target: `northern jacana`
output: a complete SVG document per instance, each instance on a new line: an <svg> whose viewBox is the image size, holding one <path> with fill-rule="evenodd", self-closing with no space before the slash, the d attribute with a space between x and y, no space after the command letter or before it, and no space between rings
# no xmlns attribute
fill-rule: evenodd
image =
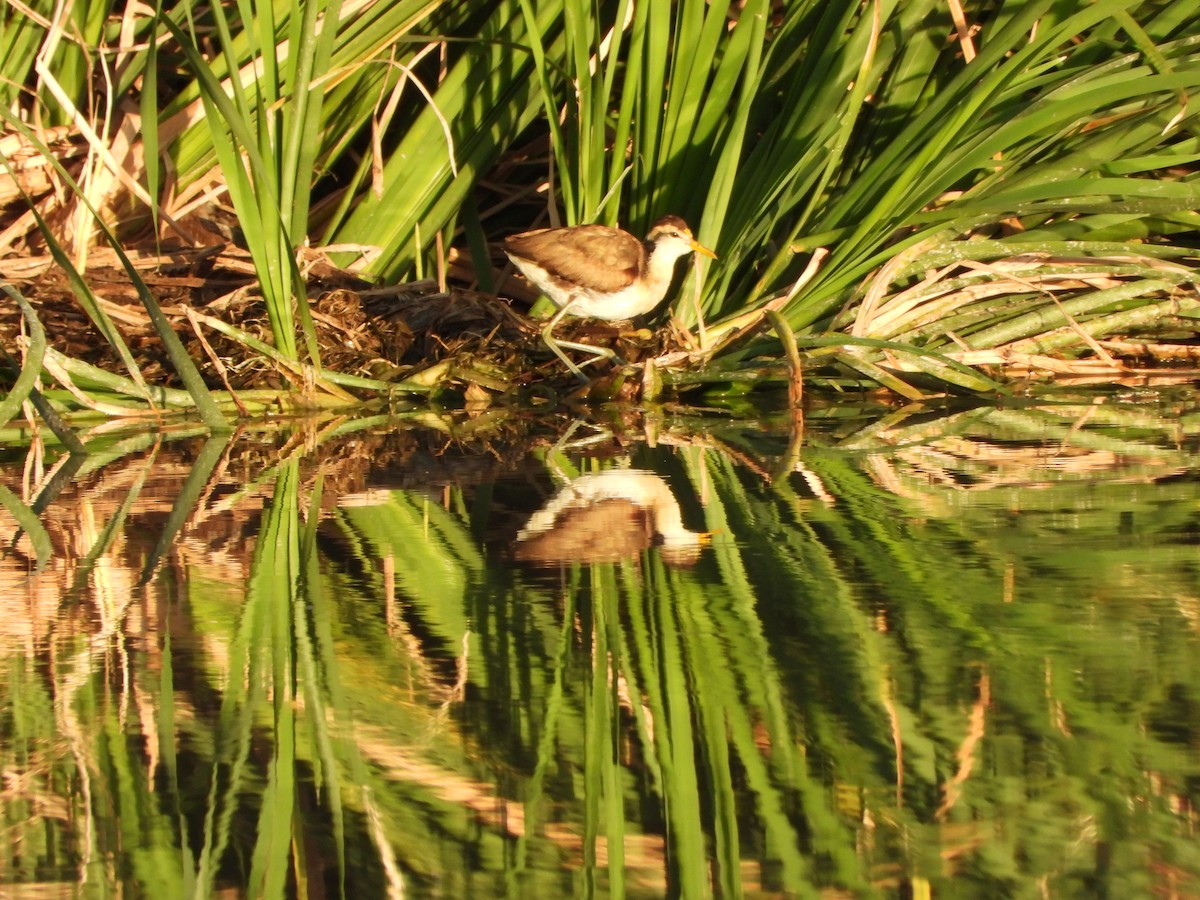
<svg viewBox="0 0 1200 900"><path fill-rule="evenodd" d="M611 320L628 319L654 309L663 299L672 281L676 260L694 251L714 259L716 254L696 241L686 223L678 216L667 216L655 222L644 242L620 229L602 225L586 225L535 230L507 237L502 244L506 254L523 274L559 307L540 333L544 342L580 380L588 381L579 368L560 348L565 347L591 354L596 359L615 357L613 350L582 343L556 340L551 333L565 316Z"/></svg>
<svg viewBox="0 0 1200 900"><path fill-rule="evenodd" d="M684 524L679 503L666 480L652 471L633 469L612 469L579 476L567 483L540 509L532 515L516 538L515 559L545 565L556 565L575 562L613 562L634 557L651 546L659 546L664 561L674 564L687 564L696 560L702 547L710 538L709 533L689 531Z"/></svg>

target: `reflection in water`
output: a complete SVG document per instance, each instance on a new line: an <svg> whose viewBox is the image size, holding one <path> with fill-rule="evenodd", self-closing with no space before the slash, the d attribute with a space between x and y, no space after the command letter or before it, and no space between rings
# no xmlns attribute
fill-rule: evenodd
<svg viewBox="0 0 1200 900"><path fill-rule="evenodd" d="M1195 548L1200 539L1200 415L1183 406L1170 414L1091 405L978 411L867 423L809 414L801 457L775 466L789 435L707 429L703 439L665 433L676 451L621 444L636 466L576 478L526 521L530 483L545 483L548 467L533 460L489 480L439 477L434 463L452 464L439 439L408 432L329 441L322 459L251 443L114 444L58 483L34 451L1 465L0 674L0 896L550 896L1195 896L1199 894L1200 603ZM701 555L702 533L684 527L678 497L701 497L704 526L726 538ZM534 562L576 561L556 580L512 563L512 555ZM656 541L693 559L688 568L642 549ZM461 468L477 478L494 447L484 447ZM381 490L374 476L417 488Z"/></svg>
<svg viewBox="0 0 1200 900"><path fill-rule="evenodd" d="M516 559L544 564L613 562L634 557L651 546L661 545L663 559L676 564L694 562L709 533L689 531L684 525L680 506L665 479L651 471L632 469L612 469L580 476L568 482L540 509L532 515L517 536Z"/></svg>

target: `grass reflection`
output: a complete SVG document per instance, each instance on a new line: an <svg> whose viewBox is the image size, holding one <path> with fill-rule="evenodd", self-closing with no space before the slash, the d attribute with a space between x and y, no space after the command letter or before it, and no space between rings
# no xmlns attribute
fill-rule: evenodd
<svg viewBox="0 0 1200 900"><path fill-rule="evenodd" d="M256 458L237 440L216 445L139 444L82 468L39 503L10 487L14 501L43 513L36 539L6 520L5 590L26 602L1 616L0 764L4 773L3 887L158 896L707 896L925 893L986 896L1185 893L1196 890L1197 658L1195 418L1188 414L1159 421L1122 411L1046 408L893 417L887 427L809 416L805 445L779 465L787 435L694 436L660 433L669 450L636 443L534 457L482 488L420 475L403 487L377 488L353 468L385 452L365 435L358 456L331 439L323 456L301 439ZM519 559L518 534L573 483L572 504L616 470L646 474L669 491L682 529L713 536L682 565L628 495L601 492L642 530L634 549L593 562Z"/></svg>
<svg viewBox="0 0 1200 900"><path fill-rule="evenodd" d="M850 835L814 784L782 700L786 692L767 641L736 542L709 467L720 459L701 452L682 453L682 481L708 481L707 527L717 533L712 550L693 567L673 566L660 550L650 548L629 562L564 565L555 596L543 592L534 602L561 603L576 650L564 664L562 652L554 664L568 673L557 678L545 718L556 726L575 711L581 732L538 745L556 745L570 762L582 792L575 819L564 822L582 837L580 878L586 891L662 890L678 896L739 895L747 888L804 892L813 889L808 831L834 848L843 846ZM846 886L864 887L852 854L841 852L830 859ZM650 853L622 856L614 847L642 847ZM760 873L747 872L744 860L759 859ZM540 670L545 662L534 659L528 667ZM799 809L806 813L804 825L795 819ZM539 758L540 770L552 764Z"/></svg>

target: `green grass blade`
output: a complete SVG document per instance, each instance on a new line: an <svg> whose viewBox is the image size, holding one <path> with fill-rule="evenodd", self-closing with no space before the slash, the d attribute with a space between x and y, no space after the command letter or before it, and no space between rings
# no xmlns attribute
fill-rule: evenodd
<svg viewBox="0 0 1200 900"><path fill-rule="evenodd" d="M156 543L146 560L139 581L143 585L149 582L156 572L160 563L195 510L211 475L226 451L229 440L228 433L211 436L199 451L176 497L166 521L163 525Z"/></svg>
<svg viewBox="0 0 1200 900"><path fill-rule="evenodd" d="M19 497L5 486L0 483L0 502L17 523L19 529L13 541L19 540L21 532L29 537L38 570L42 569L53 554L53 546L48 533L40 521L38 515L21 501Z"/></svg>
<svg viewBox="0 0 1200 900"><path fill-rule="evenodd" d="M20 411L23 404L35 386L42 370L42 363L46 350L46 335L36 314L29 302L14 288L6 283L0 283L0 289L9 295L19 306L29 332L29 348L23 364L18 367L18 374L10 390L0 401L0 427L4 426Z"/></svg>

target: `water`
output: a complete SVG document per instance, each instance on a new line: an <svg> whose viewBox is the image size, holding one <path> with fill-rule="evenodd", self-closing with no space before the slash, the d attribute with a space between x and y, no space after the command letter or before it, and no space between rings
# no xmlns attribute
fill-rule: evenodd
<svg viewBox="0 0 1200 900"><path fill-rule="evenodd" d="M1200 491L1197 404L1188 395L1138 405L1119 398L1030 408L863 413L847 404L810 414L808 421L638 420L550 430L524 448L474 422L458 423L456 439L406 423L323 421L288 432L246 432L228 441L168 436L96 436L92 456L76 464L16 446L3 457L5 555L0 560L0 764L3 776L0 894L15 896L693 897L720 896L1186 897L1200 894L1196 801L1200 788ZM19 496L40 514L18 537Z"/></svg>

